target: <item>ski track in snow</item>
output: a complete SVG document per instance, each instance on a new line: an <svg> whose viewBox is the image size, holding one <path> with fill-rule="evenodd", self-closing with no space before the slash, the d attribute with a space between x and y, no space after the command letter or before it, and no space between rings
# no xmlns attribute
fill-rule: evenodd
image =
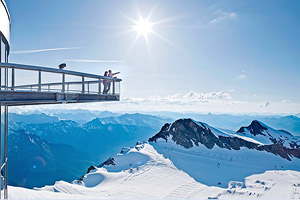
<svg viewBox="0 0 300 200"><path fill-rule="evenodd" d="M163 198L166 199L185 199L192 193L200 188L199 183L195 182L190 183L181 185L172 191L167 195ZM204 189L202 185L202 190L206 189L205 188Z"/></svg>

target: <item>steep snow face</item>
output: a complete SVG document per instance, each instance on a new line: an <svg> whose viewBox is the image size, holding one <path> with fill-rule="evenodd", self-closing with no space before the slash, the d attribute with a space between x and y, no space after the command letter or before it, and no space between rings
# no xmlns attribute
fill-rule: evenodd
<svg viewBox="0 0 300 200"><path fill-rule="evenodd" d="M280 130L276 130L268 126L263 123L256 120L255 120L247 127L241 127L236 133L236 135L243 136L248 137L246 138L251 138L265 145L276 144L281 144L286 147L289 148L300 148L300 138L292 135L289 133L285 131Z"/></svg>

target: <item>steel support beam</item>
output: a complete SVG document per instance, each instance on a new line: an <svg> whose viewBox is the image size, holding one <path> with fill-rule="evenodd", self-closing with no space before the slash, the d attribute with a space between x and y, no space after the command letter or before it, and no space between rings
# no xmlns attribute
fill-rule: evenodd
<svg viewBox="0 0 300 200"><path fill-rule="evenodd" d="M8 187L7 189L8 183L8 106L3 106L5 107L4 120L5 122L4 133L5 131L4 136L4 170L4 199L8 199Z"/></svg>

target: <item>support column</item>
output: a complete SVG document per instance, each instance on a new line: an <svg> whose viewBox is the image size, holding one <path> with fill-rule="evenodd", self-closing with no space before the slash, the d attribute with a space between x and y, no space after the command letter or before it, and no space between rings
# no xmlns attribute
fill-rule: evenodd
<svg viewBox="0 0 300 200"><path fill-rule="evenodd" d="M0 167L2 168L2 107L0 104ZM0 178L0 192L2 187L2 178ZM0 171L0 177L2 177L2 169ZM0 199L2 198L1 196L1 192L0 193Z"/></svg>
<svg viewBox="0 0 300 200"><path fill-rule="evenodd" d="M2 61L2 36L0 33L0 64ZM2 88L2 80L1 76L2 68L0 68L0 91ZM1 199L1 195L0 197Z"/></svg>
<svg viewBox="0 0 300 200"><path fill-rule="evenodd" d="M8 199L8 187L7 189L8 181L8 107L7 105L3 106L5 107L4 119L5 123L4 136L4 170L5 168L4 175L4 199Z"/></svg>

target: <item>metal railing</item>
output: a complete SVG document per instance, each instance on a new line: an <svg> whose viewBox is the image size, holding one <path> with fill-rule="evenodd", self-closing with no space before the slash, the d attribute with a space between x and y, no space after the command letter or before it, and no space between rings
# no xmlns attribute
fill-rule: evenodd
<svg viewBox="0 0 300 200"><path fill-rule="evenodd" d="M73 93L89 94L108 95L120 95L120 83L122 80L118 78L112 78L104 76L86 73L67 70L56 69L54 68L25 65L9 63L0 63L0 69L3 69L4 73L4 81L1 75L2 70L0 72L0 90L25 91L48 92ZM39 73L36 74L37 82L33 84L20 84L16 85L16 74L19 70L34 71ZM61 76L60 81L53 82L49 83L43 83L43 73L48 73L55 74ZM66 77L81 78L81 81L66 81ZM109 86L110 90L106 92L103 90L105 81Z"/></svg>

